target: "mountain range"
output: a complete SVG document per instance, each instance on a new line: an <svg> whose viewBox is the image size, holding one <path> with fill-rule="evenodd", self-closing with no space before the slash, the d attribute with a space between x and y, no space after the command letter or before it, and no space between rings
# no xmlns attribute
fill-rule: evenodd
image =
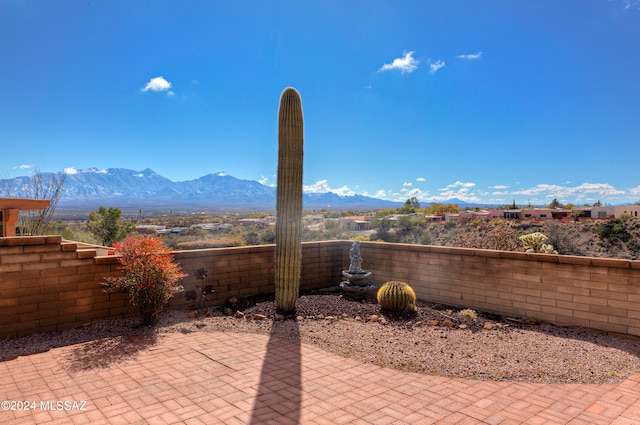
<svg viewBox="0 0 640 425"><path fill-rule="evenodd" d="M90 168L66 173L41 173L46 186L47 179L51 177L60 178L64 177L63 193L58 204L58 209L94 209L99 206L114 207L125 209L160 209L187 210L202 209L223 211L242 210L270 211L276 208L276 189L255 181L238 179L224 172L209 174L194 180L174 182L150 169L140 171L118 168L99 169ZM341 196L331 192L325 193L305 193L302 198L305 210L322 209L334 210L396 208L403 203L377 199L361 195ZM0 190L4 189L4 197L30 197L31 177L23 176L9 179L0 179Z"/></svg>

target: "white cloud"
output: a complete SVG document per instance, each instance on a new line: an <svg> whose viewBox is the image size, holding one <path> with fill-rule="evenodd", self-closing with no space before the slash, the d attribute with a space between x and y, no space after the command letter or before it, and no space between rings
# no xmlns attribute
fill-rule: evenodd
<svg viewBox="0 0 640 425"><path fill-rule="evenodd" d="M378 70L381 71L393 70L397 69L401 71L401 73L410 73L417 69L419 61L413 58L414 51L409 51L411 52L407 52L403 58L395 58L391 64L385 64Z"/></svg>
<svg viewBox="0 0 640 425"><path fill-rule="evenodd" d="M446 66L446 64L444 61L440 60L439 60L434 63L431 63L430 66L430 74L434 74L440 69Z"/></svg>
<svg viewBox="0 0 640 425"><path fill-rule="evenodd" d="M474 60L478 59L482 56L482 52L481 51L474 54L466 54L458 55L457 58L469 60Z"/></svg>
<svg viewBox="0 0 640 425"><path fill-rule="evenodd" d="M340 188L332 188L328 185L328 181L325 179L317 182L311 185L303 185L303 192L308 193L324 193L331 192L336 194L340 196L352 196L356 194L353 190L346 186L346 185Z"/></svg>
<svg viewBox="0 0 640 425"><path fill-rule="evenodd" d="M269 179L269 178L263 175L262 175L260 179L257 181L265 186Z"/></svg>
<svg viewBox="0 0 640 425"><path fill-rule="evenodd" d="M502 190L510 188L508 187L510 186L502 185L497 185L493 186L489 186L490 189Z"/></svg>
<svg viewBox="0 0 640 425"><path fill-rule="evenodd" d="M409 187L413 185L411 182L404 182L403 185L403 187Z"/></svg>
<svg viewBox="0 0 640 425"><path fill-rule="evenodd" d="M472 182L464 182L456 181L456 182L445 187L446 188L438 189L441 191L457 188L470 188L475 186L476 184Z"/></svg>
<svg viewBox="0 0 640 425"><path fill-rule="evenodd" d="M636 186L636 187L630 189L629 192L630 194L635 195L640 195L640 186Z"/></svg>
<svg viewBox="0 0 640 425"><path fill-rule="evenodd" d="M69 175L73 175L78 174L78 170L72 167L66 167L68 168L64 168L62 172L65 174Z"/></svg>
<svg viewBox="0 0 640 425"><path fill-rule="evenodd" d="M416 181L421 182L425 182L426 180L425 178L421 177L420 177L416 179Z"/></svg>
<svg viewBox="0 0 640 425"><path fill-rule="evenodd" d="M400 190L401 199L398 199L399 201L403 201L407 199L407 198L411 198L415 197L419 200L423 200L429 195L429 191L423 191L422 189L416 188L410 189L404 188Z"/></svg>
<svg viewBox="0 0 640 425"><path fill-rule="evenodd" d="M151 79L145 86L141 91L145 92L150 90L156 92L168 91L167 95L171 95L175 94L171 90L172 84L165 79L161 76L157 77Z"/></svg>
<svg viewBox="0 0 640 425"><path fill-rule="evenodd" d="M578 186L566 186L543 184L539 184L530 188L512 192L515 195L524 195L526 196L541 195L548 199L557 198L560 200L573 199L579 201L589 199L589 196L596 196L607 197L621 195L625 194L625 192L617 189L611 185L606 183L584 183Z"/></svg>

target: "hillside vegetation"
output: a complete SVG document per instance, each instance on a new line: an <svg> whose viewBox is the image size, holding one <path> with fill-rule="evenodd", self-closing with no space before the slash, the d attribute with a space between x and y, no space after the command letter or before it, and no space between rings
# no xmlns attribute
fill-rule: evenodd
<svg viewBox="0 0 640 425"><path fill-rule="evenodd" d="M344 231L335 226L306 226L303 232L303 241L358 239L364 241L374 241L517 251L524 251L524 246L519 236L539 232L548 238L546 243L551 245L562 255L588 256L627 259L640 259L640 219L623 218L606 221L558 222L550 220L544 223L520 222L498 219L487 221L471 221L464 223L430 223L422 216L406 216L393 225L382 219L374 219L371 223L371 229L366 231ZM231 223L243 217L236 214L225 215L202 216L198 215L147 218L140 220L133 220L136 224L157 225L180 229L178 232L161 235L166 244L175 250L270 244L276 242L273 226L259 224L247 226L232 225L222 230L205 230L198 228L190 228L191 225L203 223ZM96 244L100 242L90 233L85 222L71 221L57 221L51 230L67 239ZM250 218L263 218L267 215L254 214L242 216ZM331 217L338 216L332 212Z"/></svg>
<svg viewBox="0 0 640 425"><path fill-rule="evenodd" d="M547 243L552 245L562 255L568 255L632 259L640 259L640 220L625 218L603 221L565 222L549 221L544 223L518 222L497 219L486 222L471 221L467 223L423 224L419 218L404 221L396 228L376 232L370 236L372 240L380 239L391 242L414 243L443 246L449 246L516 251L525 250L518 236L538 232L548 237Z"/></svg>

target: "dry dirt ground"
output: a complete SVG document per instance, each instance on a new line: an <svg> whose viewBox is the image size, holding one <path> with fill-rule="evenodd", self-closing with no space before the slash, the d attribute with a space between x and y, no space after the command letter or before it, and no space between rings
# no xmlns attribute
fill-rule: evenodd
<svg viewBox="0 0 640 425"><path fill-rule="evenodd" d="M316 345L334 354L386 367L433 375L465 377L474 379L555 383L617 383L640 370L640 340L604 334L585 329L561 328L531 320L503 317L458 309L450 306L434 305L418 302L418 314L387 314L375 303L350 300L339 294L303 294L298 300L295 318L277 317L272 295L263 295L240 300L225 311L220 307L211 307L189 312L173 310L162 312L155 327L142 327L135 318L100 322L86 327L53 334L32 335L21 339L0 341L0 358L5 359L55 347L104 338L118 338L130 334L176 332L227 332L230 339L236 332L265 334Z"/></svg>

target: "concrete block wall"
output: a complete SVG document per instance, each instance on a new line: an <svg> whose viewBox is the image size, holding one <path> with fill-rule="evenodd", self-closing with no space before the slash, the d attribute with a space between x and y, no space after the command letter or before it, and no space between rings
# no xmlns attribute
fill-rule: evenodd
<svg viewBox="0 0 640 425"><path fill-rule="evenodd" d="M640 336L640 261L594 258L401 244L362 242L363 268L371 271L374 283L381 284L389 280L403 280L414 288L419 299L491 312L505 316L534 317L560 325L579 326L611 332ZM63 241L60 236L0 238L0 338L9 338L37 332L57 331L105 319L120 317L136 312L127 304L126 293L105 294L100 284L105 277L118 275L117 257L97 254L97 249ZM215 292L207 305L220 305L230 296L242 296L274 291L274 245L179 251L174 256L188 275L182 282L188 292L200 283L196 270L207 269L207 284L213 285ZM342 280L341 271L348 268L350 241L305 242L302 247L301 290L335 286ZM170 301L170 308L188 308L194 303L181 293Z"/></svg>
<svg viewBox="0 0 640 425"><path fill-rule="evenodd" d="M640 261L513 252L415 245L365 242L361 246L362 257L368 264L376 283L381 284L389 280L403 280L413 287L419 299L491 312L505 316L533 317L559 325L585 327L610 332L640 336Z"/></svg>
<svg viewBox="0 0 640 425"><path fill-rule="evenodd" d="M175 260L180 263L184 272L189 275L181 281L185 291L174 296L169 302L170 308L189 308L198 302L187 299L186 294L192 291L200 292L197 288L203 285L203 281L198 278L198 269L206 269L207 277L204 285L211 285L216 292L207 295L206 306L224 304L228 298L233 296L242 297L262 293L272 293L275 289L275 245L262 245L257 246L230 248L221 248L181 251L175 252ZM340 262L346 257L348 262L349 245L343 241L302 243L302 263L300 283L300 290L318 289L338 284L341 280Z"/></svg>
<svg viewBox="0 0 640 425"><path fill-rule="evenodd" d="M12 237L0 238L0 338L8 338L21 336L32 333L58 331L83 325L101 319L120 317L132 310L127 304L125 294L105 294L98 283L105 277L116 273L117 259L112 256L96 257L96 249L80 249L76 243L63 242L61 236L37 236L35 237Z"/></svg>

